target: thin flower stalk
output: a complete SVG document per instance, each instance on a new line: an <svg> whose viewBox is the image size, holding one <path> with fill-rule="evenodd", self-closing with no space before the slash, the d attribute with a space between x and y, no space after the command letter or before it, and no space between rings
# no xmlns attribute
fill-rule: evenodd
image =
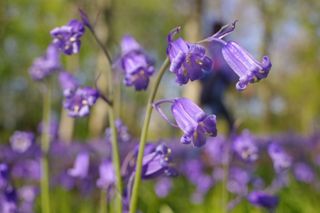
<svg viewBox="0 0 320 213"><path fill-rule="evenodd" d="M149 97L148 100L146 108L146 112L144 121L141 134L139 146L139 151L137 160L136 165L136 171L130 203L130 213L135 213L137 209L137 205L139 189L141 181L142 167L142 163L144 154L144 150L146 142L147 136L148 131L151 117L153 108L153 103L159 87L162 78L165 72L171 63L167 57L166 59L163 63L160 69L157 77L155 81Z"/></svg>

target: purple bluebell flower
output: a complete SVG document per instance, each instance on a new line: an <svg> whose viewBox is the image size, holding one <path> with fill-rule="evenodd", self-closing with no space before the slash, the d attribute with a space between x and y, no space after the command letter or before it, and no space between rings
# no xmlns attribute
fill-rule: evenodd
<svg viewBox="0 0 320 213"><path fill-rule="evenodd" d="M241 134L234 139L233 144L233 149L238 155L241 159L248 162L252 162L257 160L258 158L258 148L253 137L248 130L244 130Z"/></svg>
<svg viewBox="0 0 320 213"><path fill-rule="evenodd" d="M143 159L142 168L142 178L145 179L153 178L159 176L163 174L170 175L168 176L172 175L170 168L171 167L170 162L171 161L170 157L171 153L171 149L165 145L163 144L159 144L155 149L149 153L144 155Z"/></svg>
<svg viewBox="0 0 320 213"><path fill-rule="evenodd" d="M302 162L299 162L294 165L294 174L297 180L301 182L310 183L312 183L315 179L315 174L312 168L307 164Z"/></svg>
<svg viewBox="0 0 320 213"><path fill-rule="evenodd" d="M75 77L70 73L64 71L59 73L59 79L60 87L61 87L63 91L63 95L66 97L70 97L75 91L79 86L79 84Z"/></svg>
<svg viewBox="0 0 320 213"><path fill-rule="evenodd" d="M10 137L10 141L11 147L14 151L19 153L23 153L29 149L32 145L34 142L35 138L33 133L31 132L15 131L13 135Z"/></svg>
<svg viewBox="0 0 320 213"><path fill-rule="evenodd" d="M16 191L12 186L8 185L3 192L3 195L0 195L0 212L5 213L13 213L17 212L17 201L18 203L17 195Z"/></svg>
<svg viewBox="0 0 320 213"><path fill-rule="evenodd" d="M168 36L168 41L167 54L170 60L171 64L169 70L176 74L176 82L181 85L186 84L190 80L192 81L200 79L206 71L210 71L212 64L212 60L205 54L206 52L205 48L200 45L187 42L181 38L174 40L173 37L179 32L181 28L177 27L170 32Z"/></svg>
<svg viewBox="0 0 320 213"><path fill-rule="evenodd" d="M250 193L247 198L250 203L257 206L263 207L268 209L272 209L276 208L279 202L279 200L277 196L274 196L266 193L262 191L254 191Z"/></svg>
<svg viewBox="0 0 320 213"><path fill-rule="evenodd" d="M81 44L81 40L80 39L84 33L85 29L82 22L79 21L74 19L75 20L72 20L66 25L52 29L50 33L53 38L53 44L55 44L60 50L62 52L68 55L70 55L78 53L80 49Z"/></svg>
<svg viewBox="0 0 320 213"><path fill-rule="evenodd" d="M278 172L278 173L288 169L291 165L292 161L291 157L284 151L282 147L277 144L273 143L269 145L268 149L268 153L272 160L275 171Z"/></svg>
<svg viewBox="0 0 320 213"><path fill-rule="evenodd" d="M208 143L205 150L204 150L210 159L210 163L214 165L221 165L227 163L228 159L228 144L225 138L221 136L217 136L217 137L208 139Z"/></svg>
<svg viewBox="0 0 320 213"><path fill-rule="evenodd" d="M23 159L15 164L13 167L11 172L13 177L18 178L25 180L33 180L37 181L40 180L41 176L40 160L30 159Z"/></svg>
<svg viewBox="0 0 320 213"><path fill-rule="evenodd" d="M34 186L30 186L28 185L29 186L24 186L18 190L18 194L19 198L21 201L19 207L19 212L28 213L32 213L34 212L33 207L34 209L34 202L37 196L38 192L38 191Z"/></svg>
<svg viewBox="0 0 320 213"><path fill-rule="evenodd" d="M89 87L85 87L81 88L77 88L75 92L65 99L64 103L64 107L68 110L68 115L72 117L82 117L86 116L90 113L90 109L96 102L99 97L99 93L96 89Z"/></svg>
<svg viewBox="0 0 320 213"><path fill-rule="evenodd" d="M228 64L239 77L239 81L236 85L237 90L241 91L245 89L249 83L254 83L262 79L267 77L272 66L271 62L268 56L264 56L261 63L251 56L248 52L235 42L231 41L226 43L226 44L222 49L222 53L224 58Z"/></svg>
<svg viewBox="0 0 320 213"><path fill-rule="evenodd" d="M142 48L136 41L133 37L128 35L123 37L121 44L121 57L120 61L121 65L121 69L123 70L125 75L124 82L126 86L134 86L136 90L145 90L149 84L149 80L150 76L154 73L154 67L152 62L144 52Z"/></svg>
<svg viewBox="0 0 320 213"><path fill-rule="evenodd" d="M206 136L214 137L217 135L216 122L216 116L212 114L213 115L207 115L203 110L190 100L186 98L177 98L169 100L161 100L155 103L154 104L154 108L160 113L163 118L169 122L172 126L180 128L184 133L180 140L184 144L188 144L192 143L194 146L199 147L203 146L206 142ZM159 106L164 103L171 103L171 111L176 123L172 123L162 111Z"/></svg>
<svg viewBox="0 0 320 213"><path fill-rule="evenodd" d="M157 195L159 198L163 198L167 196L170 192L172 187L172 182L170 178L164 177L160 179L156 182L155 187L155 191Z"/></svg>
<svg viewBox="0 0 320 213"><path fill-rule="evenodd" d="M247 194L248 188L248 186L247 186L250 180L250 175L246 170L236 167L232 167L229 172L228 182L227 187L230 192L235 194L242 195L242 196L246 194Z"/></svg>
<svg viewBox="0 0 320 213"><path fill-rule="evenodd" d="M60 61L60 55L58 50L56 46L52 44L48 46L46 53L42 56L35 59L32 65L29 70L29 72L33 80L40 81L44 79L46 77L59 70L61 66Z"/></svg>
<svg viewBox="0 0 320 213"><path fill-rule="evenodd" d="M68 174L73 177L83 179L87 177L89 169L90 158L88 153L86 152L80 152L76 157L73 168L72 168L68 170Z"/></svg>
<svg viewBox="0 0 320 213"><path fill-rule="evenodd" d="M112 164L113 163L109 161L105 161L101 163L99 167L99 178L96 183L99 188L106 189L115 183L115 174L114 169Z"/></svg>
<svg viewBox="0 0 320 213"><path fill-rule="evenodd" d="M7 186L9 177L9 169L7 164L3 163L1 163L0 166L0 190L1 192L4 188L5 187Z"/></svg>
<svg viewBox="0 0 320 213"><path fill-rule="evenodd" d="M58 136L59 124L56 118L54 117L53 116L50 120L49 129L50 130L46 133L50 135L50 139L53 140L57 138ZM39 134L42 134L45 128L44 127L43 122L40 122L38 125L38 130Z"/></svg>

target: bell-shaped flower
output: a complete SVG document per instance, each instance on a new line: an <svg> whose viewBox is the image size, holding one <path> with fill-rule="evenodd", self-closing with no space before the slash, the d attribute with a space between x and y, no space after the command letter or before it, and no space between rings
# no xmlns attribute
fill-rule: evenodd
<svg viewBox="0 0 320 213"><path fill-rule="evenodd" d="M249 83L254 83L259 81L262 79L267 77L272 66L271 62L268 56L264 56L261 63L255 59L243 48L235 42L229 41L224 45L222 49L222 53L224 58L227 63L239 77L239 80L236 85L237 90L241 91L245 89Z"/></svg>
<svg viewBox="0 0 320 213"><path fill-rule="evenodd" d="M207 114L198 106L190 100L186 98L177 98L169 100L161 100L155 103L154 104L155 109L159 112L164 119L169 122L172 126L180 128L184 133L180 141L184 144L188 144L192 143L194 146L199 147L203 146L206 142L206 136L214 137L217 135L216 122L216 116L212 114L211 116ZM159 106L164 103L171 103L171 112L176 122L175 123L171 122L163 112Z"/></svg>
<svg viewBox="0 0 320 213"><path fill-rule="evenodd" d="M120 67L123 71L125 76L124 79L124 84L127 86L133 86L137 90L144 90L148 87L149 79L154 72L154 68L153 63L147 55L145 54L143 49L132 36L127 35L122 38L121 45L121 50Z"/></svg>
<svg viewBox="0 0 320 213"><path fill-rule="evenodd" d="M282 147L277 144L273 143L269 145L268 149L268 153L272 160L275 171L279 173L280 172L287 170L291 165L292 164L292 160L290 156L284 151Z"/></svg>
<svg viewBox="0 0 320 213"><path fill-rule="evenodd" d="M68 173L70 176L82 179L87 177L89 168L90 158L88 153L86 152L80 152L76 157L73 168L69 169L68 172Z"/></svg>
<svg viewBox="0 0 320 213"><path fill-rule="evenodd" d="M83 23L75 19L73 20L72 20L66 25L59 27L54 28L50 33L53 38L53 44L54 44L58 47L60 51L68 55L70 55L78 53L80 49L81 44L81 40L80 39L84 33L85 29Z"/></svg>
<svg viewBox="0 0 320 213"><path fill-rule="evenodd" d="M48 47L45 54L43 56L39 57L34 60L32 65L29 70L29 74L31 75L32 79L36 81L40 81L44 79L46 77L59 70L61 66L60 61L60 54L56 46L51 44Z"/></svg>
<svg viewBox="0 0 320 213"><path fill-rule="evenodd" d="M312 183L315 179L315 173L311 167L307 164L302 162L299 162L294 165L294 175L297 180L301 182L308 183Z"/></svg>
<svg viewBox="0 0 320 213"><path fill-rule="evenodd" d="M206 49L200 45L187 42L181 38L174 40L173 37L180 31L180 27L177 27L170 32L168 36L168 41L167 54L171 62L169 70L176 74L176 82L181 85L186 84L189 80L193 81L202 78L205 71L211 71L212 61L209 57L205 55Z"/></svg>
<svg viewBox="0 0 320 213"><path fill-rule="evenodd" d="M252 162L257 160L258 158L258 150L259 152L257 145L256 145L253 137L248 130L246 130L242 132L242 134L236 137L233 142L233 149L238 155L241 159L248 162Z"/></svg>
<svg viewBox="0 0 320 213"><path fill-rule="evenodd" d="M82 117L87 116L90 112L91 107L95 104L100 95L98 91L95 89L90 87L86 87L80 88L81 87L77 88L75 92L73 92L70 96L66 97L65 101L64 102L64 106L68 111L68 115L72 117Z"/></svg>

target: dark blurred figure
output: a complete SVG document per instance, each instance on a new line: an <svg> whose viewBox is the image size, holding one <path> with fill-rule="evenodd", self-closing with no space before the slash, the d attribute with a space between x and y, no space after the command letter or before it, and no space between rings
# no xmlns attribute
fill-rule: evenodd
<svg viewBox="0 0 320 213"><path fill-rule="evenodd" d="M224 97L225 93L230 86L235 84L236 80L236 76L224 60L221 51L222 47L220 43L215 42L211 42L207 47L208 53L213 60L212 70L205 75L200 81L202 86L201 93L200 101L202 105L211 109L212 113L216 114L218 117L221 116L225 118L228 124L229 132L233 129L234 120L232 115L226 107L224 103ZM213 23L212 30L212 34L216 33L223 25L223 23L219 21Z"/></svg>

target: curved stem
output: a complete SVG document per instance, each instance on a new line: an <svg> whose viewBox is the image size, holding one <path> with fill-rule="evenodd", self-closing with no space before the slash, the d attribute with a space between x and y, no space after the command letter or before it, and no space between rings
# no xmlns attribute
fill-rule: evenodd
<svg viewBox="0 0 320 213"><path fill-rule="evenodd" d="M93 29L90 29L90 30L96 41L102 50L109 64L109 68L107 70L106 69L108 78L107 77L109 89L108 90L108 98L104 99L103 100L108 103L108 113L109 123L111 131L112 157L113 165L115 170L116 178L116 190L117 194L116 199L116 212L122 213L122 179L120 165L120 159L118 143L117 135L117 131L115 123L115 112L113 104L112 106L113 100L113 87L114 87L112 75L112 60L110 55L108 51L98 37Z"/></svg>
<svg viewBox="0 0 320 213"><path fill-rule="evenodd" d="M42 129L41 142L40 142L42 153L40 162L41 164L41 178L40 182L41 194L41 208L43 213L50 213L50 206L49 185L49 174L48 152L50 144L50 128L51 100L51 86L49 81L47 89L43 92L43 118L42 125L43 125Z"/></svg>
<svg viewBox="0 0 320 213"><path fill-rule="evenodd" d="M133 188L132 192L132 196L130 202L130 213L135 213L137 208L137 202L138 198L139 188L141 181L142 166L142 162L143 158L145 145L150 121L153 107L152 108L152 104L154 100L159 87L160 82L165 72L169 66L170 63L168 58L166 58L166 59L163 63L160 69L156 80L155 81L152 89L147 103L147 107L144 121L140 139L139 150L138 156L136 164L136 171Z"/></svg>
<svg viewBox="0 0 320 213"><path fill-rule="evenodd" d="M100 196L100 201L99 206L100 204L99 209L99 213L107 213L107 190L105 189L101 189Z"/></svg>
<svg viewBox="0 0 320 213"><path fill-rule="evenodd" d="M166 103L173 103L174 101L174 99L165 99L158 101L154 103L153 102L153 107L158 111L163 118L164 119L171 125L174 127L178 127L178 125L170 121L168 117L166 115L162 110L160 107L161 104Z"/></svg>

